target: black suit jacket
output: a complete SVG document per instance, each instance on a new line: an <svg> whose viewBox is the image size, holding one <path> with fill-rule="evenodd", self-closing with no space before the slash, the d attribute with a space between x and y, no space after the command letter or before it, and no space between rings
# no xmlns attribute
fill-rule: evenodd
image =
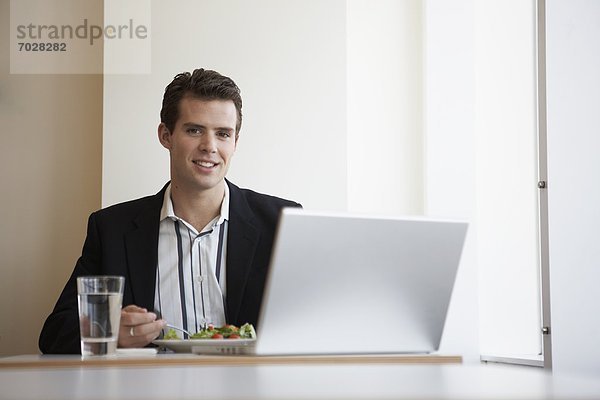
<svg viewBox="0 0 600 400"><path fill-rule="evenodd" d="M39 348L44 353L80 353L80 346L76 278L85 275L123 275L126 280L123 299L123 306L134 304L153 311L158 254L159 221L166 185L158 194L115 205L91 214L88 223L87 234L82 253L52 312L44 323L39 340ZM238 325L248 322L257 325L276 227L281 207L300 207L297 203L239 188L227 181L230 191L230 204L227 241L226 278L227 290L226 307L227 323Z"/></svg>

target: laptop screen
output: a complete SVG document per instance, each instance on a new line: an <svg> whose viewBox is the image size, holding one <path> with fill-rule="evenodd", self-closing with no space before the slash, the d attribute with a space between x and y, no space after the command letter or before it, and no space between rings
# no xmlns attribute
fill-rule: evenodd
<svg viewBox="0 0 600 400"><path fill-rule="evenodd" d="M438 349L467 229L467 223L419 218L387 218L356 215L312 212L299 209L285 209L282 213L272 255L271 265L264 296L256 346L256 354L349 354L380 353L427 353Z"/></svg>

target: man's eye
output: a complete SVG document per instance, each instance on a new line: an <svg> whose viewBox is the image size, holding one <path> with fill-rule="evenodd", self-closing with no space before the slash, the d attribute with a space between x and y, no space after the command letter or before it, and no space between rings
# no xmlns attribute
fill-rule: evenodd
<svg viewBox="0 0 600 400"><path fill-rule="evenodd" d="M226 131L220 131L219 130L218 135L225 138L229 138L231 136L230 132Z"/></svg>
<svg viewBox="0 0 600 400"><path fill-rule="evenodd" d="M200 133L200 130L196 128L188 128L186 132L189 134L196 135Z"/></svg>

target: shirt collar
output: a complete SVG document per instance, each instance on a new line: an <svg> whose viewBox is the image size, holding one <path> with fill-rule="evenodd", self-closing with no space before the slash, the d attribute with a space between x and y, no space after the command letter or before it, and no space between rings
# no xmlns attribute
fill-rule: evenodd
<svg viewBox="0 0 600 400"><path fill-rule="evenodd" d="M221 206L220 215L217 221L216 225L218 225L229 219L229 204L230 194L229 187L226 181L224 181L224 197Z"/></svg>
<svg viewBox="0 0 600 400"><path fill-rule="evenodd" d="M166 188L163 200L160 216L160 222L168 218L174 220L183 220L175 214L173 205L171 197L171 185L170 182ZM221 206L220 214L215 220L213 226L217 226L221 224L225 221L229 219L229 209L230 191L227 182L224 182L225 188L224 193L224 197Z"/></svg>

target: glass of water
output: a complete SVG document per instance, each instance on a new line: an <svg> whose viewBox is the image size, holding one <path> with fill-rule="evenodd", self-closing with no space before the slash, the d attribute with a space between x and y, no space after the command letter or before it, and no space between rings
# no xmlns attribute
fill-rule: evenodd
<svg viewBox="0 0 600 400"><path fill-rule="evenodd" d="M116 353L119 330L123 293L125 278L118 276L85 276L77 278L79 318L81 345L81 352L83 356L90 356L111 355Z"/></svg>

